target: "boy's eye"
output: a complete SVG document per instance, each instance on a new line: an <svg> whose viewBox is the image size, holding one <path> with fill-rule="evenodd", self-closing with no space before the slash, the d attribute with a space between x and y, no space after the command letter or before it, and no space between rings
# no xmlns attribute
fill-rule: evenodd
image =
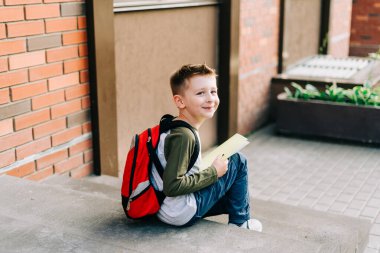
<svg viewBox="0 0 380 253"><path fill-rule="evenodd" d="M204 94L203 90L202 92L198 92L197 95L204 95Z"/></svg>
<svg viewBox="0 0 380 253"><path fill-rule="evenodd" d="M218 91L214 90L210 92L213 94L216 94L217 92Z"/></svg>

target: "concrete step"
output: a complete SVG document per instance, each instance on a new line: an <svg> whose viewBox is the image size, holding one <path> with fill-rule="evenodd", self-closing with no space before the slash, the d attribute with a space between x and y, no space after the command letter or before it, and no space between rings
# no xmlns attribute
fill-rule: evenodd
<svg viewBox="0 0 380 253"><path fill-rule="evenodd" d="M259 233L205 220L187 228L177 228L160 223L153 219L149 220L133 221L127 219L119 203L110 199L92 195L62 187L53 187L48 184L34 182L6 176L0 176L0 189L2 193L0 197L0 222L0 241L3 252L18 252L22 251L43 252L69 251L78 252L179 252L236 252L285 253L289 252L315 253L320 252L320 244L313 242L304 242L265 233Z"/></svg>
<svg viewBox="0 0 380 253"><path fill-rule="evenodd" d="M341 216L328 214L301 208L293 207L271 202L256 200L250 205L255 207L252 213L263 222L266 233L290 239L309 242L316 242L321 246L320 253L329 252L352 252L356 249L360 252L364 249L370 226L368 222ZM104 197L120 201L120 192L121 182L118 178L106 176L89 177L79 180L72 179L66 176L57 176L51 177L44 182L55 186L82 192L88 195L92 195L96 197ZM218 217L209 219L215 221L225 223L227 222L227 217Z"/></svg>
<svg viewBox="0 0 380 253"><path fill-rule="evenodd" d="M321 246L320 253L329 252L352 252L356 249L360 252L364 250L370 226L369 222L337 215L331 215L312 210L288 206L272 202L256 200L250 205L255 207L252 213L263 222L266 233L295 240L317 242ZM55 186L82 192L88 195L93 195L96 197L103 197L115 200L120 201L120 194L121 180L117 178L108 176L92 176L79 180L75 180L65 176L57 176L50 177L50 178L44 182ZM228 217L210 218L210 220L226 223Z"/></svg>
<svg viewBox="0 0 380 253"><path fill-rule="evenodd" d="M306 242L313 242L318 243L321 247L319 253L325 253L336 252L342 253L355 252L363 252L367 244L371 224L369 221L340 215L326 213L304 208L296 207L273 202L258 200L253 200L251 204L253 216L258 219L263 223L264 232L290 239ZM206 218L210 220L223 223L228 223L228 215L221 215L221 216Z"/></svg>
<svg viewBox="0 0 380 253"><path fill-rule="evenodd" d="M255 200L254 204L256 216L267 220L275 220L278 224L290 226L294 226L304 232L298 235L299 238L306 237L318 242L330 241L331 242L337 242L340 250L335 252L363 252L367 244L371 225L370 221L362 219L318 211L305 208L286 205L274 202L259 200ZM271 229L276 229L276 226ZM284 233L287 235L290 233Z"/></svg>
<svg viewBox="0 0 380 253"><path fill-rule="evenodd" d="M117 184L111 184L113 178L104 177L100 177L95 180L92 179L95 177L88 177L81 179L74 179L64 175L54 175L41 182L43 184L47 184L56 187L61 187L72 190L82 192L87 195L91 195L95 197L105 198L110 199L121 202L121 187ZM105 184L104 181L110 182L109 184ZM117 183L119 181L114 181Z"/></svg>
<svg viewBox="0 0 380 253"><path fill-rule="evenodd" d="M40 253L53 252L98 252L127 252L136 253L141 251L136 251L123 246L112 245L110 243L72 233L65 230L61 230L21 217L14 218L9 216L0 214L0 229L1 233L0 238L1 252L5 252L9 253L16 252L27 252Z"/></svg>

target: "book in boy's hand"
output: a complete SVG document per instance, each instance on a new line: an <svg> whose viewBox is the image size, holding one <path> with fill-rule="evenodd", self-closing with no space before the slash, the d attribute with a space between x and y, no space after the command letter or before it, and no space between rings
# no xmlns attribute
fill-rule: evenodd
<svg viewBox="0 0 380 253"><path fill-rule="evenodd" d="M239 151L249 144L249 143L248 139L241 135L236 133L235 135L234 135L222 144L203 157L202 158L202 162L200 168L200 170L206 169L207 167L211 166L216 157L220 155L221 156L226 159L227 159L231 156Z"/></svg>

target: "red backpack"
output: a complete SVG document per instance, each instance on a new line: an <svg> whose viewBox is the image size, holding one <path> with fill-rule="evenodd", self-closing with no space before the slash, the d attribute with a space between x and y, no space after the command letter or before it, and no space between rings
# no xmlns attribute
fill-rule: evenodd
<svg viewBox="0 0 380 253"><path fill-rule="evenodd" d="M128 218L136 219L155 214L159 211L161 205L165 197L162 192L155 190L150 180L150 175L152 168L152 162L154 165L162 179L164 169L160 162L156 152L160 138L161 133L165 133L171 129L178 127L188 127L194 134L196 142L195 148L189 164L188 171L192 168L199 154L199 141L196 134L191 126L186 122L178 120L173 120L174 117L170 115L164 115L161 119L159 124L151 128L149 128L134 137L134 141L128 153L124 170L123 181L121 191L123 208Z"/></svg>

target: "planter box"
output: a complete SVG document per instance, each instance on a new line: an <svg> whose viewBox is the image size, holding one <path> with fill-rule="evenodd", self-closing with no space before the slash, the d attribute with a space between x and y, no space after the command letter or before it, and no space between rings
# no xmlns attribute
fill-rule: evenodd
<svg viewBox="0 0 380 253"><path fill-rule="evenodd" d="M323 74L329 70L331 76L331 69L336 69L345 68L345 60L349 61L362 60L368 60L367 58L353 57L336 58L329 56L314 56L308 57L291 66L283 73L274 76L271 80L270 96L271 114L271 119L275 120L277 109L277 96L284 91L284 87L288 87L292 92L294 89L291 85L292 81L304 86L309 83L315 86L319 90L324 90L327 85L330 85L334 82L340 87L347 89L362 85L370 76L374 86L380 85L380 60L374 61L370 61L366 67L357 70L357 72L348 78L341 78L329 76L313 76L312 71L319 68ZM324 66L313 63L314 59L331 59L334 63L334 59L336 59L341 63L335 62L336 66L335 68L330 66ZM305 71L302 76L296 75L293 70L301 66L309 66L309 71ZM310 72L309 77L307 74Z"/></svg>
<svg viewBox="0 0 380 253"><path fill-rule="evenodd" d="M280 93L277 98L277 120L276 128L279 133L290 134L295 134L311 136L325 137L370 143L380 144L380 108L369 106L360 106L348 104L314 100L308 100L288 99L285 93Z"/></svg>

